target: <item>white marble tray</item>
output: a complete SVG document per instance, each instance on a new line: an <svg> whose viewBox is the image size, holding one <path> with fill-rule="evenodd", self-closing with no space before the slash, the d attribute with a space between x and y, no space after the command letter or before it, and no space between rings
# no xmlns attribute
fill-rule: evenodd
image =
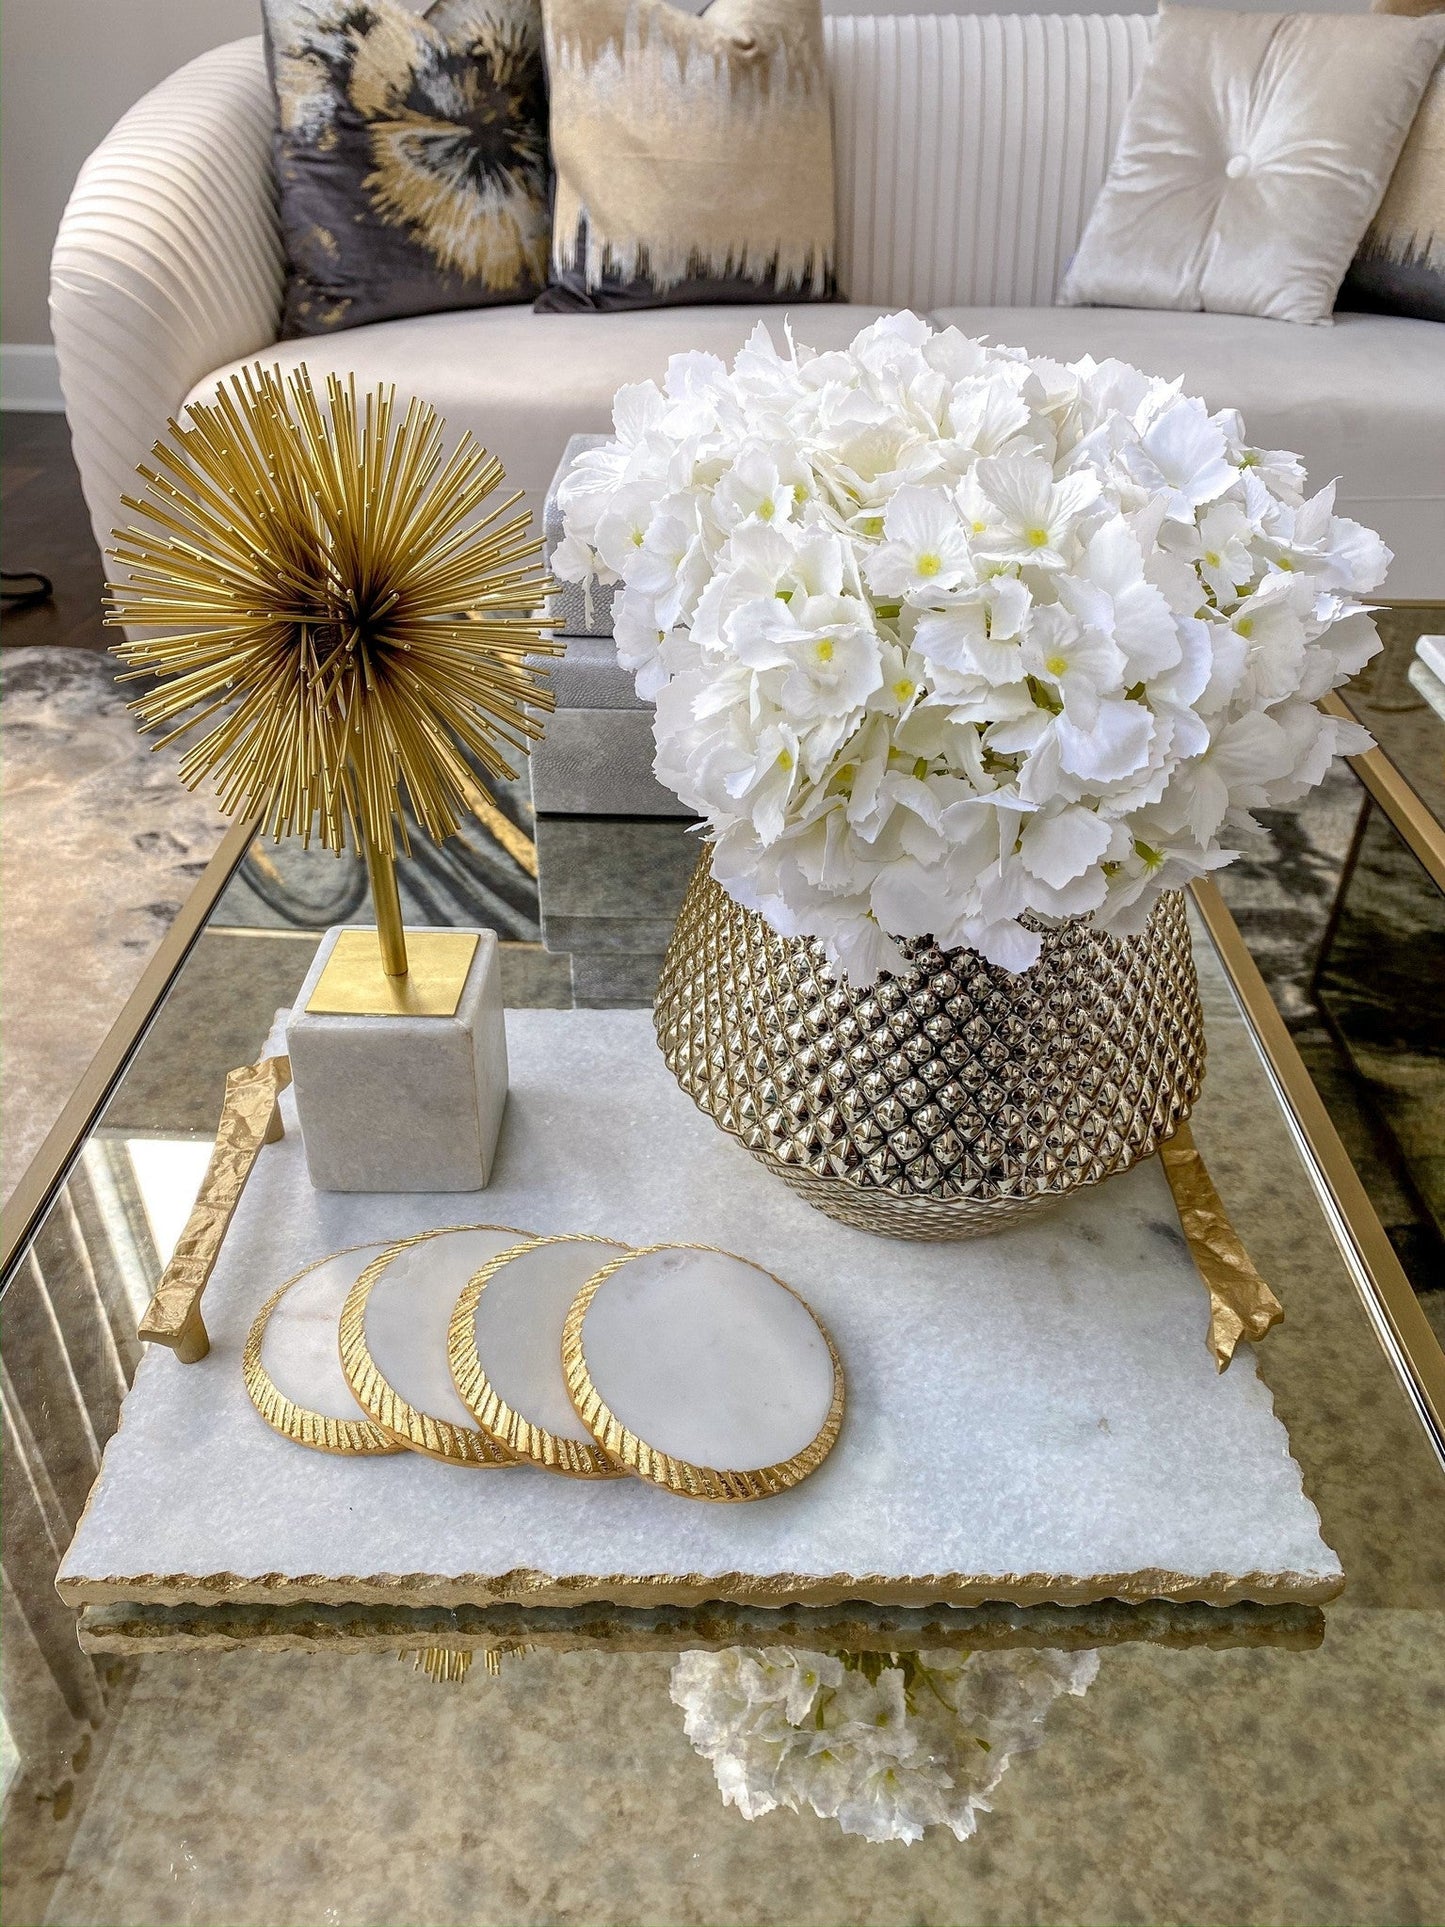
<svg viewBox="0 0 1445 1927"><path fill-rule="evenodd" d="M68 1602L370 1601L424 1604L747 1601L916 1605L1121 1599L1324 1600L1344 1583L1248 1347L1218 1376L1205 1340L1209 1308L1155 1160L994 1239L949 1245L891 1243L838 1225L809 1209L694 1109L661 1064L646 1011L509 1011L512 1088L490 1189L452 1197L321 1194L310 1189L290 1091L282 1098L287 1137L262 1151L204 1299L211 1354L193 1366L156 1347L144 1357L57 1585ZM689 1239L729 1247L794 1283L828 1325L845 1364L848 1403L841 1439L820 1472L787 1495L739 1507L698 1504L634 1480L585 1485L529 1468L490 1473L410 1456L346 1460L308 1451L271 1432L249 1404L239 1365L247 1327L264 1297L299 1264L346 1245L480 1220L646 1241Z"/></svg>

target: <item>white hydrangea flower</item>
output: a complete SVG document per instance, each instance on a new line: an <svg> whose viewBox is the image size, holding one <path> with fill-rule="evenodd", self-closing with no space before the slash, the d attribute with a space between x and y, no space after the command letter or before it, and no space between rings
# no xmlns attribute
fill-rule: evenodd
<svg viewBox="0 0 1445 1927"><path fill-rule="evenodd" d="M1233 859L1258 829L1251 812L1292 801L1323 776L1332 756L1368 747L1366 732L1313 708L1379 648L1364 598L1382 581L1391 555L1374 533L1334 514L1333 483L1310 498L1297 457L1248 445L1241 421L1119 361L1054 363L898 314L869 325L846 350L817 355L758 326L731 368L709 353L674 356L664 380L618 391L612 440L580 456L561 485L564 536L551 565L563 580L613 583L618 658L656 709L657 774L706 824L718 881L786 935L820 938L834 967L861 984L905 962L896 940L926 935L1021 970L1038 956L1041 922L1081 914L1120 934L1140 930L1158 896Z"/></svg>
<svg viewBox="0 0 1445 1927"><path fill-rule="evenodd" d="M780 1807L813 1813L873 1842L918 1840L930 1826L947 1826L960 1841L969 1838L1012 1759L1039 1746L1049 1706L1062 1694L1083 1696L1099 1671L1097 1652L926 1653L898 1656L839 1656L805 1650L735 1648L681 1654L671 1676L671 1697L684 1713L684 1731L696 1750L711 1763L723 1802L755 1820Z"/></svg>

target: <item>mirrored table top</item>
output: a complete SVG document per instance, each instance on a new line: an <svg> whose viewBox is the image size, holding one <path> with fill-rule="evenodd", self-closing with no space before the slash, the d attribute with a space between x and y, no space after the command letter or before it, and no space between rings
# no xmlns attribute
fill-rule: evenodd
<svg viewBox="0 0 1445 1927"><path fill-rule="evenodd" d="M1420 1402L1379 1340L1390 1311L1372 1298L1310 1145L1202 927L1197 947L1209 1042L1209 1073L1192 1128L1235 1226L1287 1313L1260 1349L1260 1365L1347 1583L1325 1608L1166 1606L762 1609L286 1608L90 1609L82 1644L52 1584L137 1359L135 1325L187 1215L208 1158L225 1070L248 1059L305 974L317 937L235 921L234 895L200 931L10 1277L5 1304L6 1849L3 1871L6 1922L118 1923L923 1922L1421 1922L1445 1918L1445 1481ZM509 1002L567 1004L566 965L525 939L503 952Z"/></svg>

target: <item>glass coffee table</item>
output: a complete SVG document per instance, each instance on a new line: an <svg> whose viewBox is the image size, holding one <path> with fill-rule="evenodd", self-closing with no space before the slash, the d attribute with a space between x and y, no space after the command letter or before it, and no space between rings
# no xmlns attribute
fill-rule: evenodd
<svg viewBox="0 0 1445 1927"><path fill-rule="evenodd" d="M260 1924L602 1922L1428 1922L1445 1916L1445 1359L1218 893L1204 887L1194 903L1211 1060L1193 1130L1238 1232L1287 1311L1258 1358L1347 1586L1325 1607L1180 1605L892 1610L876 1607L529 1610L198 1606L140 1612L62 1606L53 1583L139 1355L136 1324L193 1202L210 1150L225 1071L254 1058L274 1015L299 989L319 936L274 907L305 891L238 827L228 836L11 1204L4 1251L6 1922ZM771 1654L762 1672L901 1679L916 1698L940 1679L969 1680L979 1788L972 1838L936 1826L910 1849L874 1844L807 1810L744 1818L686 1732L680 1699L747 1672L734 1649ZM501 798L485 863L404 877L414 910L437 922L459 904L501 931L508 1002L565 1006L573 996L568 961L543 949L529 909L526 808ZM343 879L323 915L357 915Z"/></svg>

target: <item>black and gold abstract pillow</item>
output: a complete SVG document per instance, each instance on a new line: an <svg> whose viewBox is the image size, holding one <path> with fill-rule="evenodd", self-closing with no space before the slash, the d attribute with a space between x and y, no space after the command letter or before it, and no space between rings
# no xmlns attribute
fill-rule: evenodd
<svg viewBox="0 0 1445 1927"><path fill-rule="evenodd" d="M276 160L288 271L282 334L287 339L425 312L529 301L545 283L550 225L546 86L539 0L439 0L422 14L390 0L264 0L267 51L277 102Z"/></svg>
<svg viewBox="0 0 1445 1927"><path fill-rule="evenodd" d="M835 215L832 131L821 0L714 0L698 18L665 0L544 0L555 186L551 285L535 306L543 312L610 310L690 303L801 301L832 298Z"/></svg>
<svg viewBox="0 0 1445 1927"><path fill-rule="evenodd" d="M1445 322L1445 63L1443 59L1427 85L1382 201L1356 253L1338 298L1337 306ZM1445 0L1375 0L1372 11L1418 16L1445 11Z"/></svg>

